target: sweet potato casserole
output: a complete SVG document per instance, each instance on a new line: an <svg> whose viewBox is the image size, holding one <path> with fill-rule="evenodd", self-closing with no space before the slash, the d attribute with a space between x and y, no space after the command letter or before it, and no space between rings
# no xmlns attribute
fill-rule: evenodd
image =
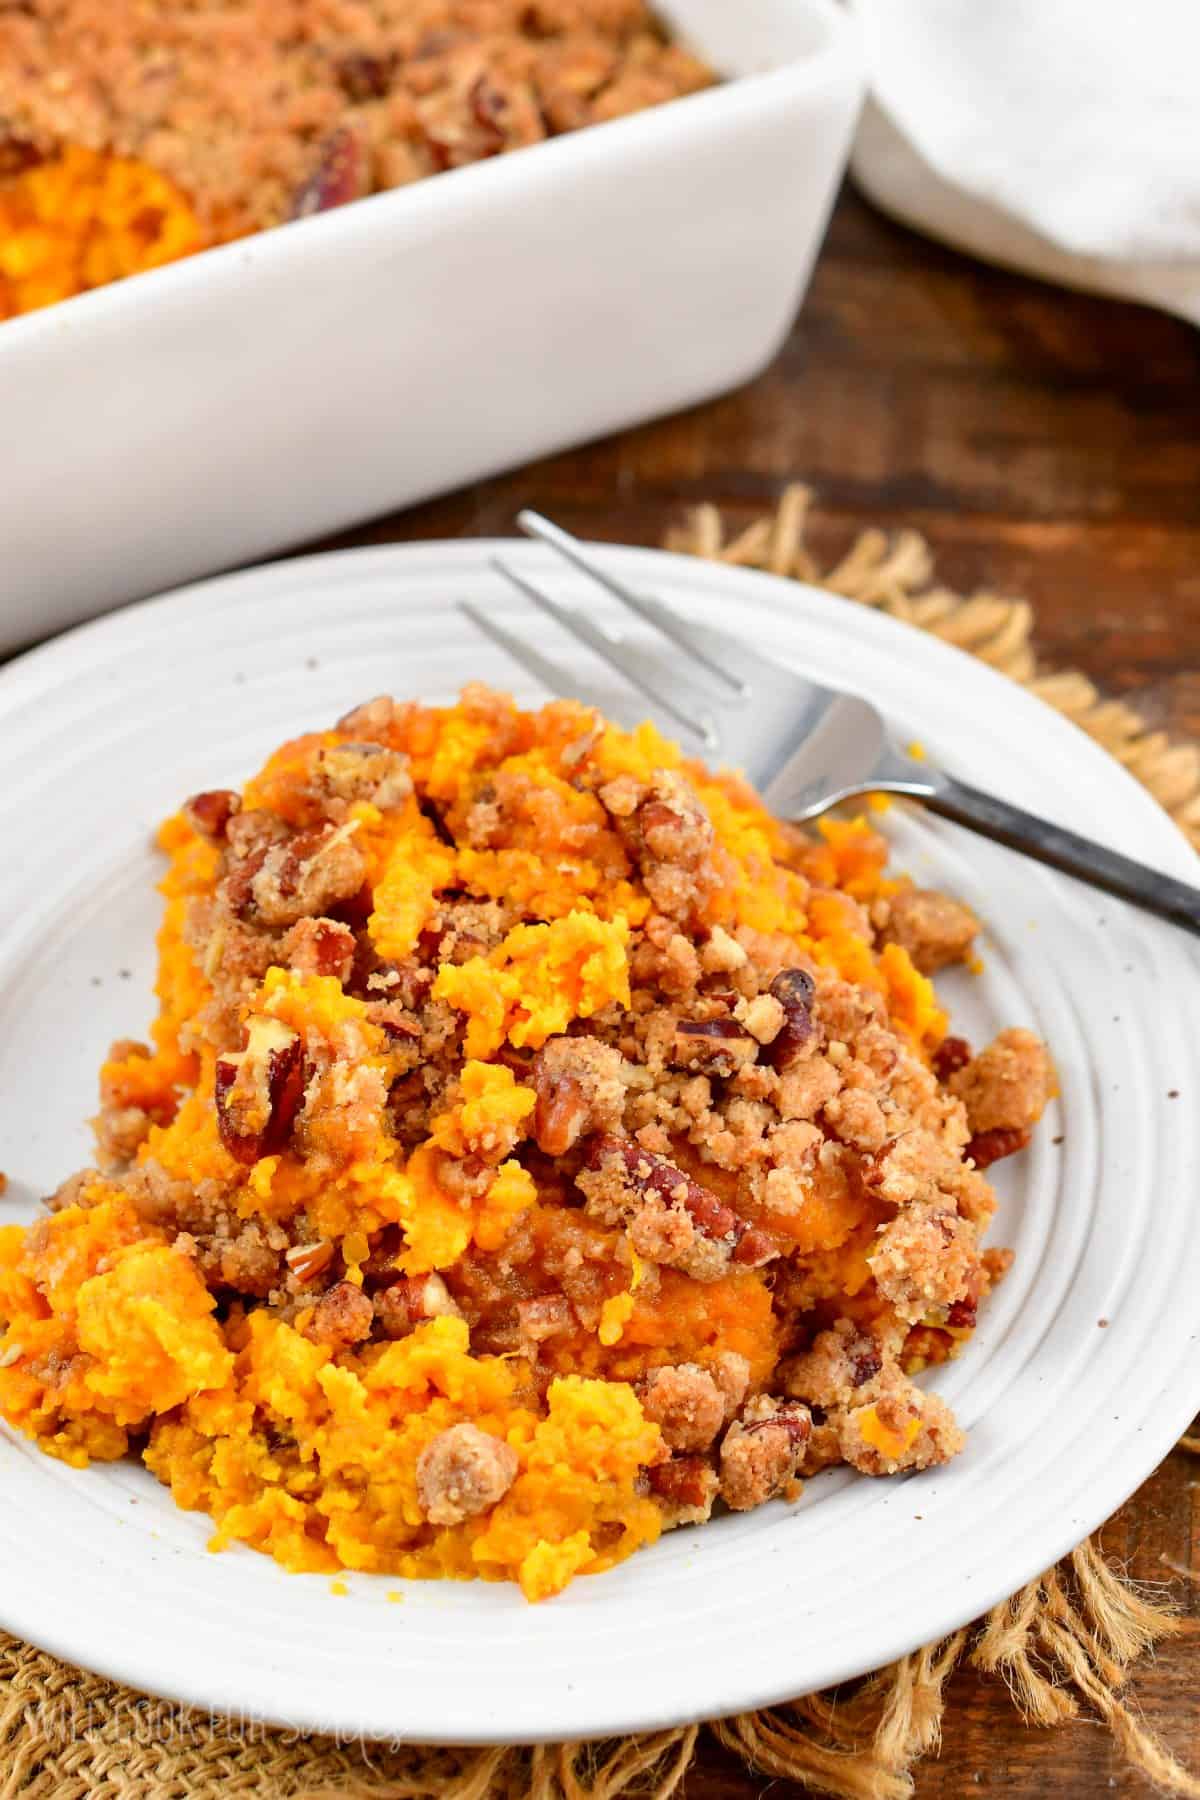
<svg viewBox="0 0 1200 1800"><path fill-rule="evenodd" d="M216 1547L240 1539L294 1569L516 1579L531 1600L616 1563L669 1528L795 1494L802 1478L841 1462L874 1477L944 1462L963 1442L948 1406L911 1377L957 1353L1008 1256L980 1245L995 1204L984 1168L1027 1142L1053 1080L1044 1046L1025 1030L1008 1030L978 1053L947 1031L929 973L969 954L977 923L964 905L885 874L886 842L864 822L828 822L816 836L776 823L741 781L686 761L648 725L626 734L575 702L523 713L505 696L470 687L454 708L371 700L328 730L287 742L242 790L198 793L160 834L168 855L153 1044L118 1042L102 1070L96 1165L66 1180L37 1224L0 1230L0 1410L48 1452L74 1465L136 1453L184 1506L212 1514Z"/></svg>
<svg viewBox="0 0 1200 1800"><path fill-rule="evenodd" d="M714 80L710 70L664 34L641 0L101 0L0 0L0 317L32 309L220 242L690 93Z"/></svg>

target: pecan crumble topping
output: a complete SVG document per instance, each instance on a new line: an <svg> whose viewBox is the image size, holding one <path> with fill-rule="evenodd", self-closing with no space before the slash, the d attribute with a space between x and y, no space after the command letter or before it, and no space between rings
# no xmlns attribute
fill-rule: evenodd
<svg viewBox="0 0 1200 1800"><path fill-rule="evenodd" d="M96 1165L64 1181L37 1225L0 1229L0 1410L49 1452L77 1464L136 1452L184 1505L292 1567L511 1578L537 1600L678 1527L795 1495L801 1481L839 1462L874 1477L945 1462L964 1441L949 1408L913 1378L961 1351L1010 1256L981 1243L996 1203L984 1168L1025 1145L1053 1088L1048 1052L1028 1030L1008 1029L979 1051L952 1035L924 969L969 954L976 921L962 906L886 874L887 844L862 821L828 821L812 837L775 823L741 781L687 762L648 726L627 735L573 702L522 713L506 697L471 687L450 709L375 699L326 730L285 743L243 790L196 794L161 832L169 863L153 1041L121 1040L102 1069Z"/></svg>

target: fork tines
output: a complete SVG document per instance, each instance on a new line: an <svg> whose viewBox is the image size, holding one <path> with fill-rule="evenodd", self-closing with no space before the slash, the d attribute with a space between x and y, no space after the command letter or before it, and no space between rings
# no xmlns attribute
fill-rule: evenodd
<svg viewBox="0 0 1200 1800"><path fill-rule="evenodd" d="M490 562L522 595L611 666L673 720L712 748L716 738L706 707L704 690L683 679L673 682L670 692L649 677L642 654L635 645L604 630L578 609L562 606L527 576L498 556ZM746 695L745 682L715 659L690 626L663 602L636 592L591 557L577 539L535 511L524 510L517 516L521 530L552 548L644 622L660 632L691 664L698 665L737 696ZM559 666L469 602L460 602L461 608L483 632L553 692L588 697L576 676Z"/></svg>

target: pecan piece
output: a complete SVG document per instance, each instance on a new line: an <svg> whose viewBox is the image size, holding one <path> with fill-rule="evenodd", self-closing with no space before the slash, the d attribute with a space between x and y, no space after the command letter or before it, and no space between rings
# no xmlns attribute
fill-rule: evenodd
<svg viewBox="0 0 1200 1800"><path fill-rule="evenodd" d="M680 1455L655 1465L646 1471L647 1486L663 1512L665 1528L690 1523L703 1523L709 1518L718 1488L718 1478L711 1464L701 1455Z"/></svg>
<svg viewBox="0 0 1200 1800"><path fill-rule="evenodd" d="M680 1020L676 1022L670 1061L672 1066L722 1078L728 1078L755 1061L759 1046L752 1035L734 1019L719 1017L707 1020Z"/></svg>
<svg viewBox="0 0 1200 1800"><path fill-rule="evenodd" d="M788 1397L804 1401L810 1408L830 1409L846 1405L856 1390L875 1378L884 1366L882 1348L875 1336L842 1319L835 1327L819 1332L809 1347L780 1367L777 1373Z"/></svg>
<svg viewBox="0 0 1200 1800"><path fill-rule="evenodd" d="M878 1149L865 1153L852 1168L852 1177L865 1193L873 1193L879 1190L887 1177L889 1157L900 1139L894 1137L888 1139Z"/></svg>
<svg viewBox="0 0 1200 1800"><path fill-rule="evenodd" d="M219 1133L224 1147L236 1160L247 1165L286 1146L304 1091L303 1043L296 1031L269 1015L255 1015L249 1020L246 1049L217 1058L214 1093Z"/></svg>
<svg viewBox="0 0 1200 1800"><path fill-rule="evenodd" d="M505 140L505 123L508 112L507 96L495 86L485 72L476 78L468 93L468 104L482 135L481 150L484 156L496 154L503 148Z"/></svg>
<svg viewBox="0 0 1200 1800"><path fill-rule="evenodd" d="M972 1060L972 1051L969 1042L961 1037L951 1035L944 1038L932 1058L932 1069L939 1083L945 1084L956 1073Z"/></svg>
<svg viewBox="0 0 1200 1800"><path fill-rule="evenodd" d="M355 827L354 821L335 828L326 826L298 834L289 841L270 844L249 881L248 905L263 923L272 927L290 926L304 916L327 915L332 907L352 900L359 893L366 871L366 860L351 840Z"/></svg>
<svg viewBox="0 0 1200 1800"><path fill-rule="evenodd" d="M7 179L17 176L34 167L44 160L42 154L31 142L6 133L6 128L0 125L0 179Z"/></svg>
<svg viewBox="0 0 1200 1800"><path fill-rule="evenodd" d="M855 1388L861 1387L878 1375L882 1367L882 1361L877 1343L872 1338L863 1332L847 1348L847 1356L852 1384Z"/></svg>
<svg viewBox="0 0 1200 1800"><path fill-rule="evenodd" d="M760 1400L747 1413L739 1425L740 1434L745 1435L782 1431L791 1446L804 1446L811 1432L811 1415L807 1407L796 1401Z"/></svg>
<svg viewBox="0 0 1200 1800"><path fill-rule="evenodd" d="M385 1001L371 1001L367 1008L367 1018L382 1030L392 1046L412 1045L420 1041L421 1033L420 1022L398 1001Z"/></svg>
<svg viewBox="0 0 1200 1800"><path fill-rule="evenodd" d="M793 967L781 970L770 984L769 993L783 1009L783 1022L765 1052L768 1061L777 1072L786 1071L801 1057L813 1033L812 1004L815 986L812 976L802 969Z"/></svg>
<svg viewBox="0 0 1200 1800"><path fill-rule="evenodd" d="M315 168L294 196L290 216L293 220L311 216L353 200L365 193L368 183L368 172L362 143L354 132L343 126L334 130L321 146Z"/></svg>
<svg viewBox="0 0 1200 1800"><path fill-rule="evenodd" d="M949 1308L945 1322L946 1329L974 1331L977 1323L978 1299L971 1297L964 1297L955 1301Z"/></svg>
<svg viewBox="0 0 1200 1800"><path fill-rule="evenodd" d="M435 1273L419 1277L405 1277L395 1281L374 1296L374 1309L384 1335L394 1340L408 1336L421 1322L441 1316L462 1317L461 1312L441 1277Z"/></svg>
<svg viewBox="0 0 1200 1800"><path fill-rule="evenodd" d="M328 918L301 918L287 933L282 948L291 968L302 974L332 977L344 984L352 972L357 946L353 932L344 924Z"/></svg>
<svg viewBox="0 0 1200 1800"><path fill-rule="evenodd" d="M239 920L248 920L253 911L252 887L255 879L265 863L269 848L265 845L252 850L245 856L232 860L225 878L224 885L226 903L234 917Z"/></svg>
<svg viewBox="0 0 1200 1800"><path fill-rule="evenodd" d="M964 1156L973 1160L977 1169L985 1169L998 1160L1018 1152L1026 1147L1032 1135L1031 1128L996 1127L974 1134L965 1147Z"/></svg>
<svg viewBox="0 0 1200 1800"><path fill-rule="evenodd" d="M585 1036L549 1038L533 1058L531 1073L536 1099L532 1133L540 1150L551 1157L565 1154L584 1136L598 1130L610 1131L620 1123L625 1100L621 1053L597 1039Z"/></svg>
<svg viewBox="0 0 1200 1800"><path fill-rule="evenodd" d="M739 1220L740 1235L734 1251L733 1262L739 1266L751 1268L760 1267L776 1258L779 1253L777 1246L766 1231Z"/></svg>
<svg viewBox="0 0 1200 1800"><path fill-rule="evenodd" d="M540 1149L549 1156L561 1156L571 1149L582 1133L588 1114L587 1103L577 1083L567 1080L552 1084L542 1078L537 1081L537 1102L534 1117L534 1139Z"/></svg>
<svg viewBox="0 0 1200 1800"><path fill-rule="evenodd" d="M779 1402L762 1396L748 1407L743 1420L730 1426L721 1447L720 1496L732 1510L748 1510L768 1500L794 1478L813 1427L809 1408L796 1401Z"/></svg>
<svg viewBox="0 0 1200 1800"><path fill-rule="evenodd" d="M714 827L700 799L678 771L657 770L648 786L627 775L619 775L596 790L600 801L610 815L632 858L639 864L647 891L658 913L671 920L695 919L716 875L711 858L715 837ZM695 950L689 940L688 949L698 971Z"/></svg>
<svg viewBox="0 0 1200 1800"><path fill-rule="evenodd" d="M391 86L397 59L391 54L381 56L363 51L345 53L337 62L336 71L339 84L349 100L360 104L385 97Z"/></svg>
<svg viewBox="0 0 1200 1800"><path fill-rule="evenodd" d="M332 1243L324 1239L313 1242L294 1245L285 1254L285 1260L292 1275L302 1284L308 1285L329 1267L333 1260L334 1250Z"/></svg>
<svg viewBox="0 0 1200 1800"><path fill-rule="evenodd" d="M642 842L651 857L687 868L697 868L708 854L714 841L714 829L703 804L679 775L663 771L658 774L648 797L640 806L635 816Z"/></svg>
<svg viewBox="0 0 1200 1800"><path fill-rule="evenodd" d="M732 1263L757 1268L779 1254L770 1238L663 1156L648 1152L633 1140L599 1133L589 1145L587 1167L578 1180L589 1201L589 1210L628 1221L632 1247L651 1260L679 1268L699 1281L716 1280Z"/></svg>
<svg viewBox="0 0 1200 1800"><path fill-rule="evenodd" d="M234 790L209 790L194 795L185 802L183 810L189 822L197 833L211 842L217 843L225 839L229 822L241 810L241 798Z"/></svg>

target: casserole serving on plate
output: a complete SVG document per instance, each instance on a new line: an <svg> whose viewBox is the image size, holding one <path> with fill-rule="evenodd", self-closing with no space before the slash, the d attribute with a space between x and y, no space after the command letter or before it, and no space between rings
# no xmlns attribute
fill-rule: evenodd
<svg viewBox="0 0 1200 1800"><path fill-rule="evenodd" d="M73 1470L0 1425L0 1522L8 1547L0 1609L4 1629L115 1678L201 1706L313 1728L442 1743L593 1738L751 1708L852 1677L958 1628L1049 1566L1114 1510L1166 1451L1193 1412L1200 1250L1194 1217L1197 1046L1187 1010L1198 967L1190 939L936 819L895 807L881 818L898 868L964 899L985 925L980 968L939 975L957 1030L976 1045L1017 1024L1052 1046L1060 1092L1027 1150L988 1171L1000 1205L988 1240L1014 1250L1013 1266L982 1306L967 1350L917 1382L951 1406L969 1441L950 1462L894 1482L828 1468L792 1503L778 1499L677 1532L542 1605L528 1606L514 1583L413 1580L356 1569L335 1599L327 1571L291 1574L239 1542L213 1556L210 1515L182 1510L147 1470L122 1461ZM151 1013L160 866L149 833L181 794L235 781L313 719L334 718L393 672L429 703L449 702L466 672L492 683L512 679L506 659L435 595L464 594L515 631L529 618L488 559L505 555L532 581L553 578L567 600L607 607L535 545L476 540L357 550L242 572L102 620L0 670L0 719L10 760L0 806L13 856L0 880L0 1159L9 1177L3 1222L31 1223L64 1171L88 1158L87 1111L104 1046ZM1195 860L1152 800L1086 736L983 664L875 612L769 576L628 548L605 557L625 580L708 626L736 614L761 652L830 683L848 668L897 733L1018 803L1047 805L1046 768L1055 769L1054 813L1188 877ZM587 656L566 633L556 651L583 683ZM518 704L541 705L546 692L521 678Z"/></svg>
<svg viewBox="0 0 1200 1800"><path fill-rule="evenodd" d="M229 244L8 322L0 330L0 389L11 450L0 515L7 556L0 606L0 647L11 647L170 582L236 563L726 390L755 374L773 355L802 295L845 157L861 89L852 29L829 0L747 0L734 11L713 0L682 0L661 9L669 28L725 78L720 85L670 103Z"/></svg>

